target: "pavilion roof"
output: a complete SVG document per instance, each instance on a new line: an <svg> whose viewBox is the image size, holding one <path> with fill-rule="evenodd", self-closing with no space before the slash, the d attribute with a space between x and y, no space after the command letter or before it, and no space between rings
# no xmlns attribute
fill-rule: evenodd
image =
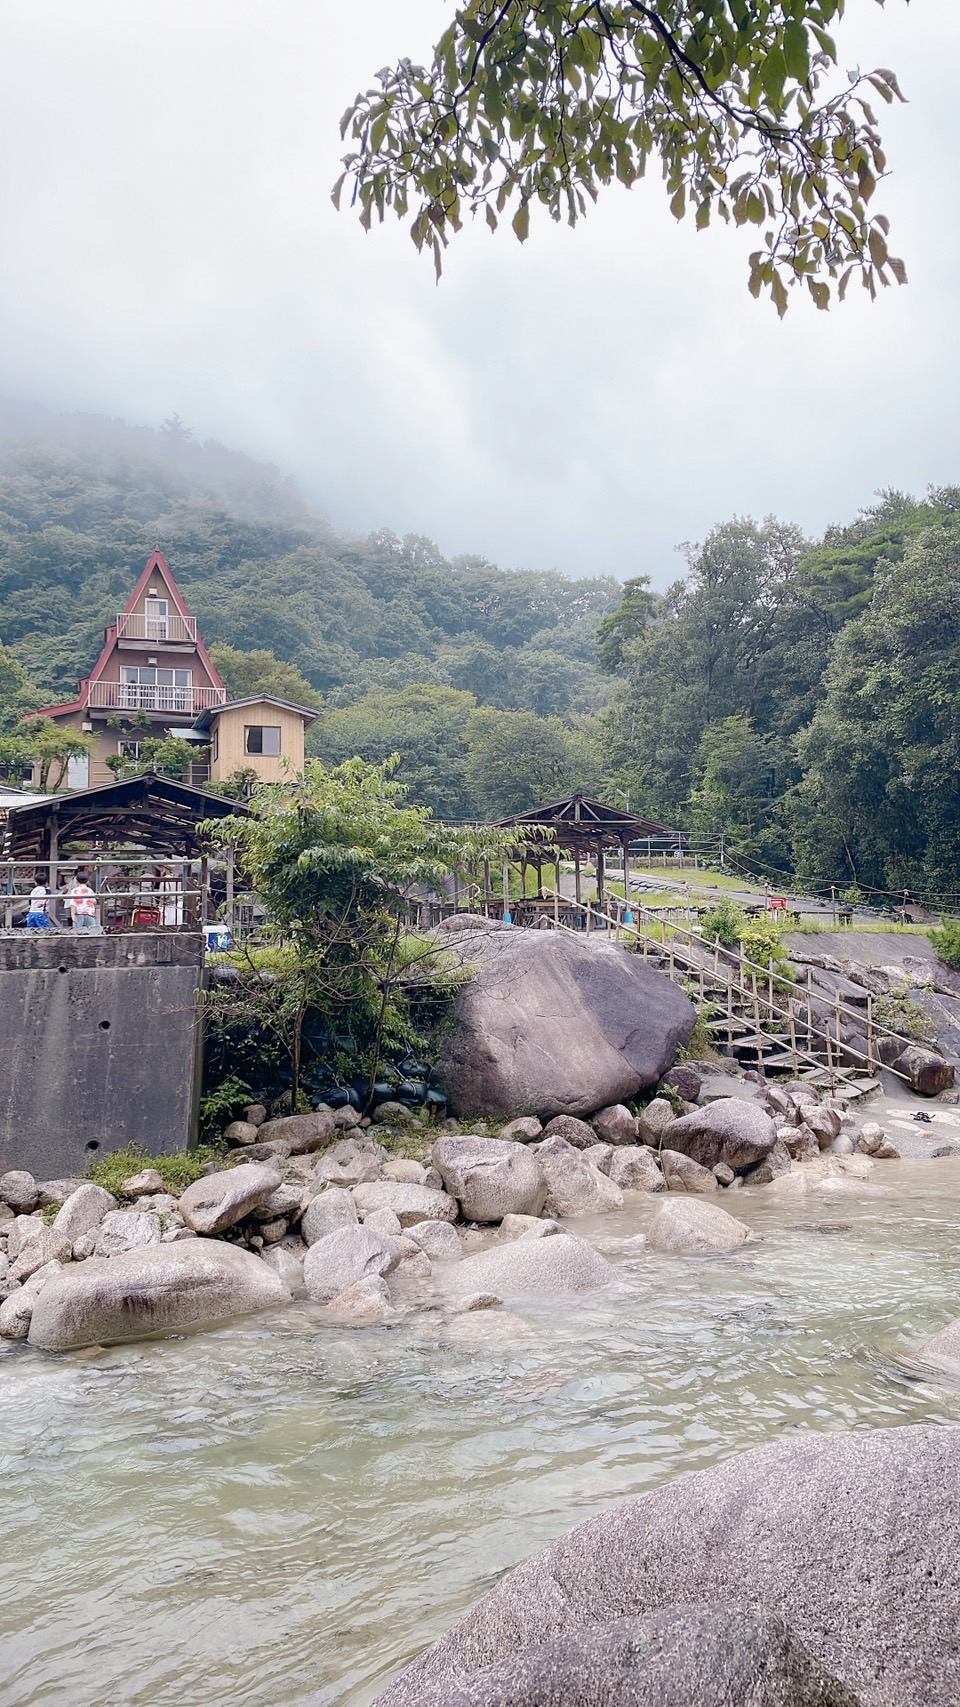
<svg viewBox="0 0 960 1707"><path fill-rule="evenodd" d="M539 829L553 831L557 845L561 847L588 846L592 848L607 846L621 846L626 842L666 839L676 844L686 839L678 831L624 810L576 794L566 799L537 807L500 821L495 827L503 829L524 828L530 831L534 840Z"/></svg>
<svg viewBox="0 0 960 1707"><path fill-rule="evenodd" d="M248 813L246 803L192 787L150 771L144 775L83 790L31 799L19 806L5 802L4 858L29 861L49 857L49 833L55 828L60 842L77 841L115 848L135 846L157 856L196 858L205 850L199 827L203 821Z"/></svg>

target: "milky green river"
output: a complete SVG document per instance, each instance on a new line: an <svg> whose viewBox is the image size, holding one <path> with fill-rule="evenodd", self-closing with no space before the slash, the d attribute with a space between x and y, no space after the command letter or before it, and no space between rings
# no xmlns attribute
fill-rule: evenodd
<svg viewBox="0 0 960 1707"><path fill-rule="evenodd" d="M0 1703L6 1707L363 1707L397 1669L510 1567L583 1518L640 1490L786 1432L960 1421L960 1391L914 1378L897 1357L960 1312L960 1161L879 1164L868 1186L793 1197L754 1189L727 1202L764 1237L733 1256L703 1261L656 1256L636 1241L651 1211L645 1202L581 1227L616 1264L619 1285L602 1294L450 1319L435 1309L378 1331L332 1331L308 1303L193 1336L60 1359L5 1345L0 1355Z"/></svg>

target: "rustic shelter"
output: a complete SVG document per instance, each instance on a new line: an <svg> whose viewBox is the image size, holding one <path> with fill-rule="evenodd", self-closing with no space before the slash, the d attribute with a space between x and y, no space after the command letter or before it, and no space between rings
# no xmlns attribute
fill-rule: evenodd
<svg viewBox="0 0 960 1707"><path fill-rule="evenodd" d="M524 842L519 855L523 875L532 863L538 872L538 885L542 888L542 867L562 854L574 859L575 900L579 907L582 900L582 873L584 860L594 863L598 906L604 908L605 854L612 849L622 854L625 898L629 904L631 850L640 853L682 848L687 838L680 832L621 809L576 794L566 799L537 807L499 822L495 828L524 830Z"/></svg>
<svg viewBox="0 0 960 1707"><path fill-rule="evenodd" d="M210 886L206 841L201 830L202 823L249 811L244 802L198 789L153 772L75 792L26 799L23 804L1 801L2 858L8 927L11 903L25 867L42 867L54 895L61 875L70 876L79 863L92 874L99 898L102 879L111 866L164 862L166 884L155 881L150 901L138 893L129 907L119 909L121 923L199 925L208 917ZM230 914L233 898L233 863L228 854L222 882ZM185 911L184 899L193 894L196 903Z"/></svg>

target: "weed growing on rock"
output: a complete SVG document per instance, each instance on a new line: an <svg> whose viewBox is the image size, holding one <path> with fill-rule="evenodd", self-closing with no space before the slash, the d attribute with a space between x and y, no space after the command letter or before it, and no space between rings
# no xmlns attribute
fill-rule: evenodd
<svg viewBox="0 0 960 1707"><path fill-rule="evenodd" d="M150 1155L140 1146L133 1144L123 1149L111 1153L90 1163L86 1176L120 1200L124 1195L122 1188L125 1180L147 1168L155 1169L160 1175L167 1190L177 1196L189 1185L202 1176L204 1167L210 1163L222 1161L222 1151L218 1145L204 1144L191 1151L164 1155Z"/></svg>

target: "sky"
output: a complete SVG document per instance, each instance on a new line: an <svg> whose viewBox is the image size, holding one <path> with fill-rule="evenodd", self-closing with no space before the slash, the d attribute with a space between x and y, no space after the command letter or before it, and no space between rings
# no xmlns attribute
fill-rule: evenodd
<svg viewBox="0 0 960 1707"><path fill-rule="evenodd" d="M367 234L329 202L341 152L338 117L380 66L403 54L423 59L451 12L447 0L147 0L3 0L0 28L0 393L155 425L176 411L195 433L278 464L341 529L427 533L449 554L478 551L504 566L626 577L647 572L662 587L681 570L675 548L732 515L778 515L815 533L854 516L882 488L960 482L957 435L960 130L953 117L960 14L956 0L851 0L837 35L844 66L894 66L910 104L881 112L892 176L877 195L912 281L871 303L859 287L827 316L798 299L783 322L745 290L752 235L676 224L655 172L631 192L613 189L573 232L535 215L527 245L477 224L452 243L441 285L398 221Z"/></svg>

